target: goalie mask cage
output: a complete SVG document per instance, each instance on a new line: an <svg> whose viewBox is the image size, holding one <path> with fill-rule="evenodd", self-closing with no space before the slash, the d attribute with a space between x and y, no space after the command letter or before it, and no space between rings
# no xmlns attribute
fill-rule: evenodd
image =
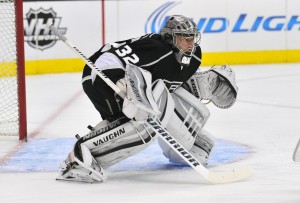
<svg viewBox="0 0 300 203"><path fill-rule="evenodd" d="M24 59L24 38L23 15L23 0L0 0L0 136L19 136L19 140L27 140L26 111L25 80Z"/></svg>

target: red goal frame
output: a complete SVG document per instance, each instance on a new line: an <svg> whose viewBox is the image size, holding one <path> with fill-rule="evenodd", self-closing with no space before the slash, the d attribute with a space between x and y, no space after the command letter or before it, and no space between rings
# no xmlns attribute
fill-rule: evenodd
<svg viewBox="0 0 300 203"><path fill-rule="evenodd" d="M16 46L17 52L17 73L18 89L19 121L19 140L27 141L27 127L26 106L26 96L25 75L25 69L24 42L24 36L23 15L23 0L15 0L15 12L16 20L15 18L16 26L16 40L17 48Z"/></svg>

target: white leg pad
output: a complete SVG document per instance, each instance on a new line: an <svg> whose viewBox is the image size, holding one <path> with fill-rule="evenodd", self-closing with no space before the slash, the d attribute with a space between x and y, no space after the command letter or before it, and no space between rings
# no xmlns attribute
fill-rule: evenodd
<svg viewBox="0 0 300 203"><path fill-rule="evenodd" d="M207 131L203 129L202 129L200 133L196 138L195 142L190 151L195 157L198 160L203 164L206 164L208 160L210 155L213 150L215 142L215 138L212 135L212 134Z"/></svg>
<svg viewBox="0 0 300 203"><path fill-rule="evenodd" d="M181 144L188 150L190 150L194 143L196 137L200 132L203 127L206 123L210 115L209 111L202 102L197 99L197 98L183 88L179 88L172 96L175 104L175 108L172 114L170 121L166 126L166 130Z"/></svg>
<svg viewBox="0 0 300 203"><path fill-rule="evenodd" d="M206 164L213 149L214 145L215 139L211 134L206 131L202 129L200 134L198 134L192 147L188 151L201 163L205 165ZM172 149L162 140L158 137L158 142L163 151L164 155L168 158L170 162L183 164L186 165L187 163Z"/></svg>
<svg viewBox="0 0 300 203"><path fill-rule="evenodd" d="M90 151L92 155L103 168L106 168L137 153L144 149L148 146L153 142L156 135L150 128L147 123L142 124L132 121L130 121L126 118L121 118L104 127L97 130L91 132L85 136L80 139L81 146L86 146Z"/></svg>
<svg viewBox="0 0 300 203"><path fill-rule="evenodd" d="M165 85L162 79L157 80L157 81L153 90L153 96L155 100L157 103L159 110L161 113L158 117L160 120L162 128L163 127L165 127L170 120L174 111L175 105L174 101L171 95Z"/></svg>
<svg viewBox="0 0 300 203"><path fill-rule="evenodd" d="M109 124L109 121L105 120L103 120L97 124L94 128L94 130L97 130L106 126Z"/></svg>
<svg viewBox="0 0 300 203"><path fill-rule="evenodd" d="M205 138L204 131L202 131L203 126L205 125L210 115L209 111L201 101L200 101L194 96L183 88L178 88L176 92L172 94L172 98L175 104L175 107L169 120L165 127L168 132L187 150L195 154L201 163L204 163L208 160L203 157L208 157L209 153L204 150L204 152L201 152L203 147L205 150L207 147L201 145L207 142L201 142L200 138ZM183 160L167 145L163 141L159 139L159 144L163 151L165 156L172 162L177 162L181 163ZM200 148L194 145L195 143L199 143ZM213 143L213 141L206 141L210 143ZM196 141L199 139L200 141Z"/></svg>

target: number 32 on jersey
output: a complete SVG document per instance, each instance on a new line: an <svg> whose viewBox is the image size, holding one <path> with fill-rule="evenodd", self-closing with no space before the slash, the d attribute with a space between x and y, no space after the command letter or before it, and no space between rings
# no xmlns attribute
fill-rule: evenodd
<svg viewBox="0 0 300 203"><path fill-rule="evenodd" d="M120 49L117 49L116 52L126 63L127 64L129 63L134 64L138 62L139 62L139 60L138 56L134 53L132 53L132 49L127 45L126 45Z"/></svg>

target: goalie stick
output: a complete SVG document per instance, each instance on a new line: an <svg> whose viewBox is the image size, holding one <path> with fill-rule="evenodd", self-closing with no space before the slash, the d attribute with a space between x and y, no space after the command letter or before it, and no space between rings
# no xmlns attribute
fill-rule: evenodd
<svg viewBox="0 0 300 203"><path fill-rule="evenodd" d="M162 128L158 122L151 118L148 118L147 121L155 132L180 156L193 168L203 177L209 182L215 184L235 182L241 180L245 179L253 174L252 170L248 167L242 167L238 168L225 172L213 172L204 167L201 163L196 160L188 151L163 128ZM96 72L98 76L106 82L120 97L125 98L125 93L123 92L98 68L75 46L64 36L50 23L48 26L53 33L54 33L85 62L90 68Z"/></svg>
<svg viewBox="0 0 300 203"><path fill-rule="evenodd" d="M298 162L300 162L300 138L295 148L293 155L293 161Z"/></svg>

